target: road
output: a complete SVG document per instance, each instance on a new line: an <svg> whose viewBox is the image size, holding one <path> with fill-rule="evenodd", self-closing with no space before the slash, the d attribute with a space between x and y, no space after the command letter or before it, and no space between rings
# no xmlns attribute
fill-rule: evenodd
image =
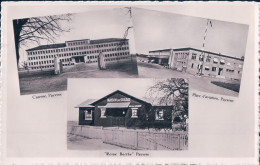
<svg viewBox="0 0 260 165"><path fill-rule="evenodd" d="M197 77L193 75L186 73L166 68L157 64L146 63L138 62L138 69L139 77L142 78L151 78L149 77L156 78L167 78L165 77L172 78L187 78L189 81L190 89L199 91L204 92L217 94L222 95L233 96L238 97L239 93L233 91L225 88L220 87L211 83L211 81L228 81L215 78L207 77Z"/></svg>

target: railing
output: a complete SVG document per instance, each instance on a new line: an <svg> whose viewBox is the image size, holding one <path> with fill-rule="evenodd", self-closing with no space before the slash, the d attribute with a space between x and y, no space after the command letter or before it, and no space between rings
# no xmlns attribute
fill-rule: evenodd
<svg viewBox="0 0 260 165"><path fill-rule="evenodd" d="M105 129L103 129L104 133L103 138L103 142L106 143L117 145L123 147L134 149L156 150L184 150L188 149L188 137L187 132L159 132L135 130Z"/></svg>

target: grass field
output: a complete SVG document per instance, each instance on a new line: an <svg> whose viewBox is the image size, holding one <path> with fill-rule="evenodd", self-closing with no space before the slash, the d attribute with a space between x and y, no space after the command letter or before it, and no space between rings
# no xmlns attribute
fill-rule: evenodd
<svg viewBox="0 0 260 165"><path fill-rule="evenodd" d="M240 84L236 83L230 83L215 81L211 81L212 84L225 88L239 93L240 88Z"/></svg>
<svg viewBox="0 0 260 165"><path fill-rule="evenodd" d="M137 64L135 58L131 61L119 62L121 63L114 65L108 65L108 69L104 70L99 70L97 63L88 64L84 63L77 64L66 68L64 68L64 73L58 75L54 75L54 71L52 70L47 71L19 72L20 93L21 95L41 93L61 91L67 90L67 79L70 78L134 78L138 77L138 73Z"/></svg>

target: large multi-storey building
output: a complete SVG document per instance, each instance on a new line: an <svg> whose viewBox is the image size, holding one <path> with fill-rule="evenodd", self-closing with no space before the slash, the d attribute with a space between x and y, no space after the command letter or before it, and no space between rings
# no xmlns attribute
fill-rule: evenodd
<svg viewBox="0 0 260 165"><path fill-rule="evenodd" d="M215 77L234 79L240 80L242 75L242 71L244 60L243 58L239 58L220 54L212 52L191 48L180 48L178 49L169 49L149 51L149 55L148 57L157 63L167 65L171 68L176 69L181 71L185 71L192 74L202 73L202 74Z"/></svg>
<svg viewBox="0 0 260 165"><path fill-rule="evenodd" d="M107 39L92 40L88 39L78 40L67 41L64 43L47 45L43 45L33 48L26 50L28 58L27 64L28 68L35 70L44 69L50 69L54 68L54 57L58 57L62 63L63 66L68 66L73 65L76 63L84 62L85 63L94 63L98 61L98 57L101 53L106 63L110 63L127 60L130 56L129 45L129 40L120 38L109 38Z"/></svg>

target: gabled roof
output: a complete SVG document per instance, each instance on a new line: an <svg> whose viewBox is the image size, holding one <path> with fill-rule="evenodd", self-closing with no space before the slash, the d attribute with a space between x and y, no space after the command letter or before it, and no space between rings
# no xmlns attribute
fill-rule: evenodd
<svg viewBox="0 0 260 165"><path fill-rule="evenodd" d="M145 104L149 104L151 103L147 102L144 100L137 98L126 93L119 90L117 90L113 92L95 101L90 105L94 105L103 100L106 99L115 94L118 93L125 96L130 98L134 100L138 100L137 101Z"/></svg>
<svg viewBox="0 0 260 165"><path fill-rule="evenodd" d="M37 47L25 50L28 51L41 50L45 49L60 48L66 47L66 44L64 43L61 43L57 44L53 44L45 45L41 45Z"/></svg>
<svg viewBox="0 0 260 165"><path fill-rule="evenodd" d="M84 107L93 107L95 106L91 105L95 100L96 99L89 99L85 101L76 106L75 107L75 108Z"/></svg>

